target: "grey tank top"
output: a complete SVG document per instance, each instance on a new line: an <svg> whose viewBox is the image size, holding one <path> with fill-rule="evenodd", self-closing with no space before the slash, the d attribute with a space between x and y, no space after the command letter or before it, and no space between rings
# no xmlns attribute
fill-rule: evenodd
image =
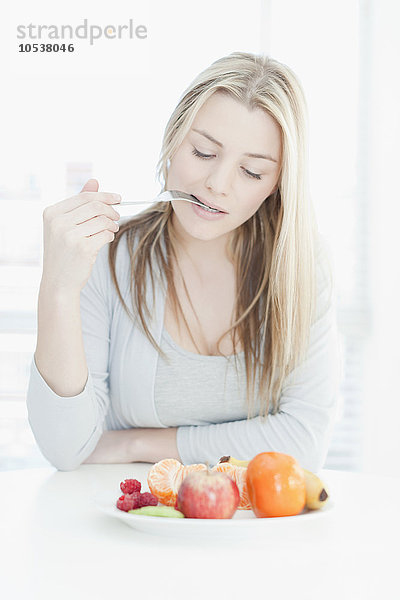
<svg viewBox="0 0 400 600"><path fill-rule="evenodd" d="M158 359L154 392L155 406L160 420L164 426L174 427L188 425L201 425L247 419L246 388L246 377L243 351L237 354L237 373L233 354L228 359L223 356L208 356L190 352L180 347L173 339L165 329L163 329L160 347L168 357L169 362L165 361L161 355ZM255 405L256 414L260 411L257 399ZM255 387L256 398L258 389L257 383Z"/></svg>

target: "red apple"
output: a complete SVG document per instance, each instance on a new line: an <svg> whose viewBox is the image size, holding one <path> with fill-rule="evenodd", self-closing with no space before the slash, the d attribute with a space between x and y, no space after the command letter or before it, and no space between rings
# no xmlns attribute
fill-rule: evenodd
<svg viewBox="0 0 400 600"><path fill-rule="evenodd" d="M208 470L189 473L184 479L179 488L177 499L177 508L188 518L223 519L231 519L238 507L240 500L240 494L236 483L225 474L217 472L211 472Z"/></svg>

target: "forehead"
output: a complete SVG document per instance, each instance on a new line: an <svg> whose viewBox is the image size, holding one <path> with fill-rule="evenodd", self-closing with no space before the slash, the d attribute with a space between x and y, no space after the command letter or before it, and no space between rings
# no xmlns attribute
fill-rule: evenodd
<svg viewBox="0 0 400 600"><path fill-rule="evenodd" d="M281 143L280 128L273 117L260 108L250 109L235 99L217 92L207 99L196 115L192 128L204 130L227 148L241 152L261 153L271 154L277 157L280 155Z"/></svg>

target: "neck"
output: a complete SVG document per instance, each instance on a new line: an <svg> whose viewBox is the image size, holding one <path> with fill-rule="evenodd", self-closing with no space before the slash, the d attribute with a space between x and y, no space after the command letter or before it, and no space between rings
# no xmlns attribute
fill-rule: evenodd
<svg viewBox="0 0 400 600"><path fill-rule="evenodd" d="M176 239L176 250L178 259L187 260L195 267L198 272L206 275L232 262L228 258L227 247L229 239L229 234L225 234L213 240L202 240L196 239L188 235L181 226L173 213L172 218L172 225Z"/></svg>

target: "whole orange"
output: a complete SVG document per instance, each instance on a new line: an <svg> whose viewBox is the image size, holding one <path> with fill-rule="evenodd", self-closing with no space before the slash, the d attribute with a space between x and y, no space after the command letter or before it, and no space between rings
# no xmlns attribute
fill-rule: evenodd
<svg viewBox="0 0 400 600"><path fill-rule="evenodd" d="M254 457L249 463L247 469L247 486L250 503L254 512L257 517L274 517L289 516L298 514L304 509L306 500L306 486L304 472L296 459L289 455L277 452L262 452Z"/></svg>

